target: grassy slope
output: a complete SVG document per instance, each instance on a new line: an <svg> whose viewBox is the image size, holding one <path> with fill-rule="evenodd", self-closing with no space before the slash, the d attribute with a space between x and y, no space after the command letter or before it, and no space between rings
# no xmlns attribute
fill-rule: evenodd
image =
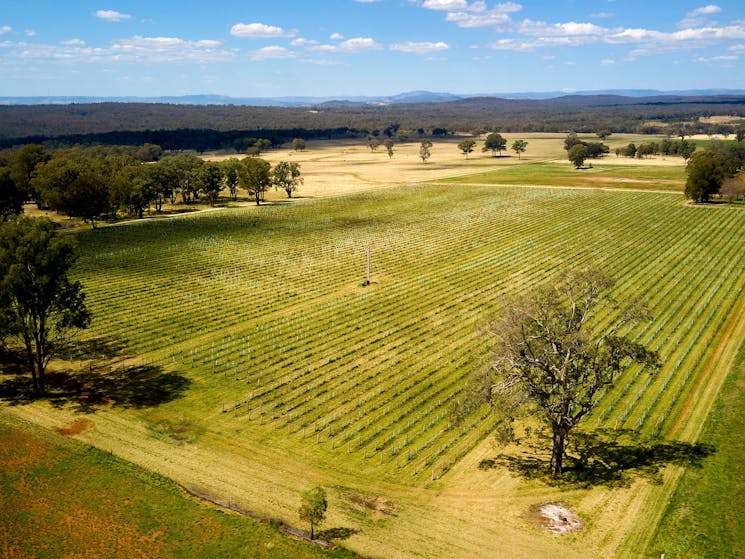
<svg viewBox="0 0 745 559"><path fill-rule="evenodd" d="M669 559L704 559L712 557L730 558L745 557L745 483L741 466L745 461L745 439L741 436L745 431L745 351L741 350L737 365L726 381L704 430L700 440L716 447L717 451L700 469L693 468L686 471L668 506L659 528L650 545L649 556L657 557L663 551Z"/></svg>
<svg viewBox="0 0 745 559"><path fill-rule="evenodd" d="M0 497L0 555L5 559L23 558L98 557L129 559L133 557L190 558L244 557L275 558L356 557L343 549L326 553L312 545L292 539L267 525L204 505L186 496L173 482L109 454L17 420L0 411Z"/></svg>

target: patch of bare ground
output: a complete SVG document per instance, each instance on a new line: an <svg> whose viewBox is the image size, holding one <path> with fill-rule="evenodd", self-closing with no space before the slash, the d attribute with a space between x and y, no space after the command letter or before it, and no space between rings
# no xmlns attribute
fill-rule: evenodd
<svg viewBox="0 0 745 559"><path fill-rule="evenodd" d="M582 525L578 517L571 510L564 506L558 504L548 503L539 506L536 511L542 528L554 534L562 534L571 532L580 529Z"/></svg>
<svg viewBox="0 0 745 559"><path fill-rule="evenodd" d="M363 508L386 516L398 516L398 507L390 500L382 496L372 496L351 492L346 495L350 502Z"/></svg>
<svg viewBox="0 0 745 559"><path fill-rule="evenodd" d="M72 436L77 435L91 429L95 426L94 422L88 419L80 418L75 420L67 426L57 428L57 432L63 435L68 436Z"/></svg>

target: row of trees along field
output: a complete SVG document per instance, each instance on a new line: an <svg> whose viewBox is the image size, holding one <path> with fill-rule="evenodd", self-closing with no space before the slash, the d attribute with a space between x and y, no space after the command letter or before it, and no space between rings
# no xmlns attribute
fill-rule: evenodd
<svg viewBox="0 0 745 559"><path fill-rule="evenodd" d="M289 198L303 181L298 163L280 162L273 168L264 160L252 155L243 159L231 158L219 163L206 161L192 154L169 155L161 158L162 150L153 144L140 147L80 147L50 152L39 145L31 144L10 153L0 163L0 211L4 220L13 214L21 213L25 200L32 199L40 209L51 209L64 214L81 218L95 226L101 217L121 211L141 218L145 210L153 206L158 213L166 202L175 204L179 196L184 204L202 199L214 206L222 190L227 190L231 199L236 200L239 187L245 189L258 205L263 201L266 190L272 187L284 189ZM255 153L256 144L249 150Z"/></svg>

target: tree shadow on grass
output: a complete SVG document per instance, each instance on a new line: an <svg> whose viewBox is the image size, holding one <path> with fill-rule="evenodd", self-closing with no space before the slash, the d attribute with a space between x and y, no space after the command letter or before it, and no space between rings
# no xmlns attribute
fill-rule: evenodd
<svg viewBox="0 0 745 559"><path fill-rule="evenodd" d="M344 527L336 527L316 532L316 536L320 539L334 541L345 540L361 531L357 529Z"/></svg>
<svg viewBox="0 0 745 559"><path fill-rule="evenodd" d="M660 484L662 470L666 465L673 464L700 468L706 458L716 451L715 446L704 443L690 443L679 441L639 441L635 432L606 430L593 433L571 433L564 464L564 472L560 478L554 478L549 475L550 452L544 452L551 449L533 448L534 454L503 455L479 462L479 469L486 470L504 466L524 478L541 480L552 485L568 485L588 487L599 485L618 487L628 486L634 477L643 477Z"/></svg>
<svg viewBox="0 0 745 559"><path fill-rule="evenodd" d="M55 407L73 406L77 412L90 413L101 407L140 408L153 407L182 397L192 383L188 378L177 373L167 372L157 365L145 363L112 365L111 360L122 356L125 346L103 338L78 343L69 353L68 359L79 359L89 361L86 367L79 371L48 369L46 376L48 401ZM0 385L0 400L12 405L24 405L36 400L30 375L13 353L6 351L0 354L0 366L6 374Z"/></svg>

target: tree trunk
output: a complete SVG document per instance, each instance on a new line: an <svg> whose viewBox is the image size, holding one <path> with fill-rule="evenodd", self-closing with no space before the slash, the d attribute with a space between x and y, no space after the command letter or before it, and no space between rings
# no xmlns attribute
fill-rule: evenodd
<svg viewBox="0 0 745 559"><path fill-rule="evenodd" d="M314 539L314 524L312 520L310 522L311 531L310 538L312 542Z"/></svg>
<svg viewBox="0 0 745 559"><path fill-rule="evenodd" d="M555 477L562 475L563 460L565 448L565 440L568 433L568 428L560 425L552 425L553 436L552 439L552 453L550 465L550 474Z"/></svg>

